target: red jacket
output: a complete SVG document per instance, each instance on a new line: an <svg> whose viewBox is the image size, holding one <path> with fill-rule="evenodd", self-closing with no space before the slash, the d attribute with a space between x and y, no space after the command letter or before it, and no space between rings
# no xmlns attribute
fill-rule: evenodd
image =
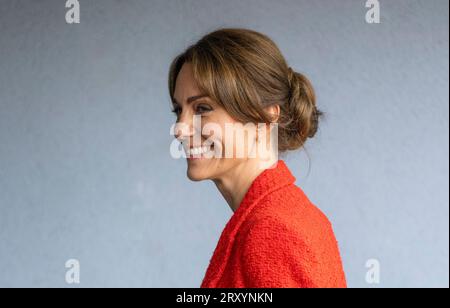
<svg viewBox="0 0 450 308"><path fill-rule="evenodd" d="M337 243L330 223L324 214L313 205L301 189L294 185L295 179L283 161L279 160L276 168L265 170L255 179L238 208L229 221L223 231L202 283L203 288L266 288L276 287L289 288L293 287L310 288L343 288L347 286Z"/></svg>

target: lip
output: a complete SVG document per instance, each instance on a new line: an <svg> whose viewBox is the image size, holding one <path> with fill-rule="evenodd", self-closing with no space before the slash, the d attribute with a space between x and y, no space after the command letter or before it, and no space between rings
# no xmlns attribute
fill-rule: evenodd
<svg viewBox="0 0 450 308"><path fill-rule="evenodd" d="M201 160L205 158L203 157L187 157L187 160L191 161L194 160Z"/></svg>
<svg viewBox="0 0 450 308"><path fill-rule="evenodd" d="M206 158L203 156L203 153L200 157L200 155L196 155L188 156L187 158L189 161L194 160L202 160Z"/></svg>

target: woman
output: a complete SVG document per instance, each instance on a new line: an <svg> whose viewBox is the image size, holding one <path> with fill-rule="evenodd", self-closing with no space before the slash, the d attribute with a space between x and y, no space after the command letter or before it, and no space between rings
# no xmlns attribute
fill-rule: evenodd
<svg viewBox="0 0 450 308"><path fill-rule="evenodd" d="M294 184L295 179L284 162L278 159L278 154L301 148L307 140L315 135L321 113L316 107L314 91L308 79L290 68L274 42L264 35L250 30L240 29L222 29L204 36L201 40L174 59L169 72L169 89L174 111L177 118L176 138L182 142L187 155L187 175L192 181L212 180L231 208L234 213L223 231L201 286L208 288L223 287L347 287L338 248L329 220L310 201L299 187ZM255 130L247 129L245 135L239 134L244 124L269 124Z"/></svg>

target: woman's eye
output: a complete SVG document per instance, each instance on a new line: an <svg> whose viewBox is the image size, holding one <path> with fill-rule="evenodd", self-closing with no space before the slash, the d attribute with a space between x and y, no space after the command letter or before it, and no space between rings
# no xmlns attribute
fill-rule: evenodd
<svg viewBox="0 0 450 308"><path fill-rule="evenodd" d="M198 113L202 113L200 114L205 113L211 111L212 109L208 107L204 106L197 106L196 111Z"/></svg>

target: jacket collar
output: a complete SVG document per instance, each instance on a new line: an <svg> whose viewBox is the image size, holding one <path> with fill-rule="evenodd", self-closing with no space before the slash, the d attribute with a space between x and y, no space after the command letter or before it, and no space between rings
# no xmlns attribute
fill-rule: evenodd
<svg viewBox="0 0 450 308"><path fill-rule="evenodd" d="M260 200L269 193L287 185L292 184L297 180L292 174L288 168L283 160L279 160L270 168L266 169L255 179L251 185L233 216L240 216L241 213L251 210L252 204Z"/></svg>
<svg viewBox="0 0 450 308"><path fill-rule="evenodd" d="M294 183L296 179L290 171L283 160L278 160L272 167L264 170L252 183L236 211L228 222L220 237L217 247L205 276L204 286L212 287L217 284L221 277L236 235L240 227L257 204L267 195L283 187Z"/></svg>

